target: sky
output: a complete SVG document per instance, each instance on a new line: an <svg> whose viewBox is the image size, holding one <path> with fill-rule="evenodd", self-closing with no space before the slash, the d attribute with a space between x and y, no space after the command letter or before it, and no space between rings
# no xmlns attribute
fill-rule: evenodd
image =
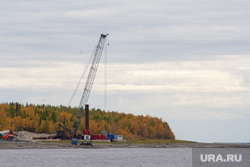
<svg viewBox="0 0 250 167"><path fill-rule="evenodd" d="M249 124L250 120L250 19L249 0L143 0L131 1L111 0L101 1L77 0L73 1L65 0L44 1L30 0L13 0L11 1L0 1L0 101L38 104L67 105L78 81L94 49L101 34L109 34L106 47L102 57L88 102L91 108L99 108L108 111L115 111L140 115L148 115L161 118L169 124L177 139L205 142L250 142ZM86 78L82 84L70 106L78 107ZM107 89L105 97L105 68L107 72L106 76Z"/></svg>

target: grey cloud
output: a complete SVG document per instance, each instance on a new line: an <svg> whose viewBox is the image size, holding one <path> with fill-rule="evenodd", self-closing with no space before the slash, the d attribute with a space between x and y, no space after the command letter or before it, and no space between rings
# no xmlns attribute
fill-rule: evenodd
<svg viewBox="0 0 250 167"><path fill-rule="evenodd" d="M164 60L173 59L187 59L191 56L198 55L229 54L230 53L249 54L247 47L249 44L249 24L248 17L250 14L246 7L249 2L245 1L220 1L220 3L215 1L142 1L126 2L118 1L97 2L79 1L72 2L66 1L40 2L26 1L17 1L14 6L12 2L6 2L1 8L1 21L3 25L1 35L1 53L11 52L15 55L19 53L31 54L34 59L44 59L36 55L37 52L42 53L47 60L53 58L45 54L60 53L54 56L59 59L65 57L69 58L72 54L84 50L90 53L94 45L89 45L95 42L99 34L107 32L111 34L111 40L114 56L112 54L110 60L118 61L120 60L125 61L128 59L132 61L151 61L155 59ZM118 60L115 56L124 57Z"/></svg>
<svg viewBox="0 0 250 167"><path fill-rule="evenodd" d="M237 106L242 117L248 109L249 79L248 61L250 38L250 13L249 8L250 4L249 0L211 0L207 1L193 0L149 0L127 1L112 0L102 1L77 1L60 0L50 1L17 0L2 2L0 8L0 69L2 73L7 67L19 72L2 74L2 84L12 82L13 78L6 79L10 74L18 78L17 73L26 78L29 86L37 77L40 82L36 88L15 86L11 88L6 85L0 89L1 94L0 101L15 101L35 103L66 104L73 90L73 82L78 80L77 73L81 74L80 64L85 65L101 33L109 33L108 61L110 65L109 70L115 71L111 83L120 86L132 85L131 89L137 86L154 88L149 85L160 86L155 90L130 90L110 92L110 107L116 110L138 114L148 113L168 119L173 123L178 135L185 133L185 124L174 125L174 122L179 121L178 116L184 113L189 114L203 108L203 114L214 113L219 110L223 114L237 112ZM133 76L127 71L137 71L141 64L148 66L139 70L145 73L149 70L159 72L156 67L160 62L167 62L168 68L161 66L162 70L192 71L207 70L219 74L228 74L228 83L232 82L239 83L230 87L236 90L231 92L213 91L224 86L217 81L213 82L214 77L202 78L203 73L194 73L200 76L189 76L173 78L164 75L165 79L144 80L145 75ZM206 79L217 89L213 89L212 93L195 91L183 92L165 88L162 92L158 90L163 85L179 86L179 88L186 84L193 89L208 85ZM98 107L102 108L100 89L92 92L90 102ZM56 76L62 87L58 88L45 86L55 82L50 80ZM186 120L187 124L197 125L190 120ZM122 64L129 65L127 70L123 68ZM244 87L244 92L238 90L239 86ZM196 131L206 137L206 132ZM97 76L97 88L101 83ZM238 55L240 56L231 58L227 55ZM77 99L73 106L79 105ZM204 68L198 67L199 61ZM112 69L112 63L118 65ZM41 85L43 80L49 83ZM204 83L200 83L198 79L202 79ZM157 109L150 108L154 104ZM50 67L57 63L56 68ZM44 71L39 74L39 69ZM248 130L243 128L241 132ZM197 64L192 64L193 60ZM229 105L231 99L233 103ZM217 127L213 126L209 130ZM215 102L215 106L211 107Z"/></svg>

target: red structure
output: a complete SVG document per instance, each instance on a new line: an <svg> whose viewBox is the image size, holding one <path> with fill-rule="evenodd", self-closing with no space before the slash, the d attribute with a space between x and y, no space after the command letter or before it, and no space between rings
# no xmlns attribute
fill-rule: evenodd
<svg viewBox="0 0 250 167"><path fill-rule="evenodd" d="M104 135L91 135L91 139L94 140L106 140L106 136Z"/></svg>

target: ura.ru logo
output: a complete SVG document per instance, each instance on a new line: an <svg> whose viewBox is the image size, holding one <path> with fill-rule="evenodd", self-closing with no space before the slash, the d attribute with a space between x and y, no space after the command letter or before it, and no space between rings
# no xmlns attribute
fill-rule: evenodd
<svg viewBox="0 0 250 167"><path fill-rule="evenodd" d="M242 160L242 154L228 154L223 157L221 154L201 154L200 157L201 162L241 162Z"/></svg>

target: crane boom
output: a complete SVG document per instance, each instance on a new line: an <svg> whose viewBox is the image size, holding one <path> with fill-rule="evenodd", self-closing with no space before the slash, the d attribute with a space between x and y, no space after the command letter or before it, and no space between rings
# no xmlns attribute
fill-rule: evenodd
<svg viewBox="0 0 250 167"><path fill-rule="evenodd" d="M99 39L98 43L93 53L94 54L91 67L90 68L90 69L84 89L80 102L77 114L76 115L75 120L73 126L73 135L76 135L78 129L79 123L79 116L82 110L82 108L86 103L87 105L88 100L95 77L98 67L102 53L104 46L106 38L109 35L107 34L101 34L100 38Z"/></svg>

